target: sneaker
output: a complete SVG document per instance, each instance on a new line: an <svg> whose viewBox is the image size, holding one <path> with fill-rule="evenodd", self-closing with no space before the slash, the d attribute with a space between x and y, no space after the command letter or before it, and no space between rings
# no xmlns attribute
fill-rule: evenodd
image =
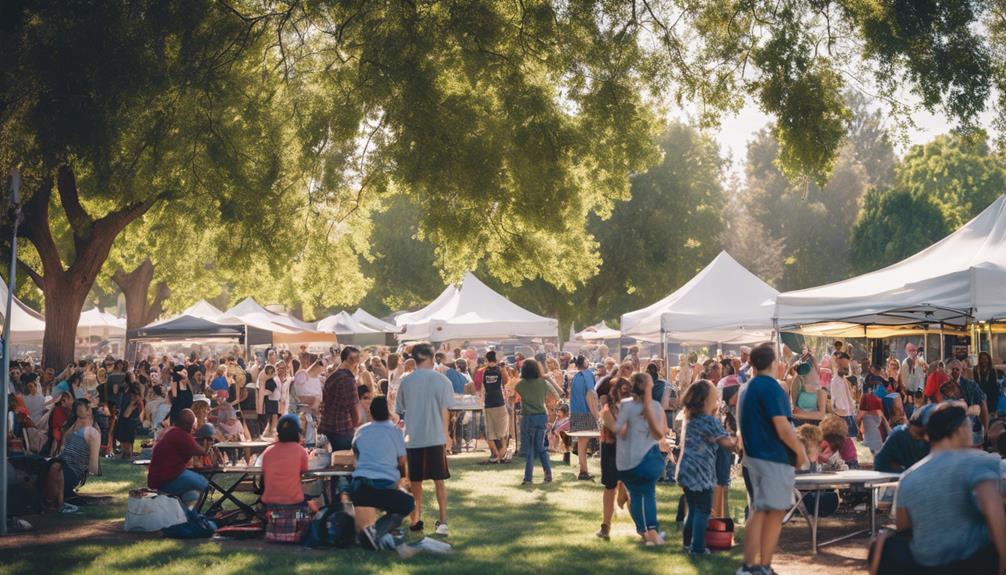
<svg viewBox="0 0 1006 575"><path fill-rule="evenodd" d="M436 535L443 536L448 536L448 524L437 521L436 523L436 527L435 531Z"/></svg>
<svg viewBox="0 0 1006 575"><path fill-rule="evenodd" d="M761 575L760 566L755 566L743 565L739 567L735 573L735 575Z"/></svg>
<svg viewBox="0 0 1006 575"><path fill-rule="evenodd" d="M68 503L64 503L61 509L60 508L60 513L69 514L75 513L79 512L79 507L75 505Z"/></svg>
<svg viewBox="0 0 1006 575"><path fill-rule="evenodd" d="M415 532L420 532L424 530L424 524L422 520L419 521L414 523L409 527L410 531Z"/></svg>
<svg viewBox="0 0 1006 575"><path fill-rule="evenodd" d="M688 555L691 556L702 556L711 555L711 551L707 548L700 551L702 552L697 552L689 551Z"/></svg>
<svg viewBox="0 0 1006 575"><path fill-rule="evenodd" d="M552 476L550 475L548 475L544 477L544 483L551 483L553 480Z"/></svg>
<svg viewBox="0 0 1006 575"><path fill-rule="evenodd" d="M579 480L593 480L593 476L586 472L580 472L577 478Z"/></svg>
<svg viewBox="0 0 1006 575"><path fill-rule="evenodd" d="M369 526L358 532L358 541L361 547L368 550L376 550L380 549L379 542L377 536L375 526Z"/></svg>
<svg viewBox="0 0 1006 575"><path fill-rule="evenodd" d="M528 479L526 479L522 481L521 486L526 486L531 485L533 484L532 480Z"/></svg>
<svg viewBox="0 0 1006 575"><path fill-rule="evenodd" d="M757 567L759 570L758 575L778 575L770 565L761 565Z"/></svg>
<svg viewBox="0 0 1006 575"><path fill-rule="evenodd" d="M600 529L596 533L596 537L606 540L610 540L610 526L607 524L601 524Z"/></svg>

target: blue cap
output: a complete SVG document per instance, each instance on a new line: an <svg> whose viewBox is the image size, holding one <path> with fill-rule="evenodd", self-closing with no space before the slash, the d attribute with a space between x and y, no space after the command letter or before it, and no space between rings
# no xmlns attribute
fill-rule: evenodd
<svg viewBox="0 0 1006 575"><path fill-rule="evenodd" d="M279 431L291 426L299 434L301 431L301 424L299 416L295 414L288 413L279 418L276 429Z"/></svg>

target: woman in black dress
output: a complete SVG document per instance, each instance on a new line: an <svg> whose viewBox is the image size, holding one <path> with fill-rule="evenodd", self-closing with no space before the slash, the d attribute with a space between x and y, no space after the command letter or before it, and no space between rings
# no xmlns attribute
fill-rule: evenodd
<svg viewBox="0 0 1006 575"><path fill-rule="evenodd" d="M191 409L193 402L193 392L188 381L186 372L182 369L171 372L172 383L169 393L169 398L171 402L171 410L169 414L170 423L175 424L178 416L184 409Z"/></svg>
<svg viewBox="0 0 1006 575"><path fill-rule="evenodd" d="M122 399L119 410L119 417L116 422L115 435L119 443L123 459L131 459L136 435L136 430L139 424L143 405L139 385L131 385Z"/></svg>

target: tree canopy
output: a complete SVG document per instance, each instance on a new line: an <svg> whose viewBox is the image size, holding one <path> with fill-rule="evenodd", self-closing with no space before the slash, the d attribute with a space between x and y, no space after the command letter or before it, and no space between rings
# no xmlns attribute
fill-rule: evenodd
<svg viewBox="0 0 1006 575"><path fill-rule="evenodd" d="M871 190L864 199L863 208L852 230L850 245L858 256L853 268L859 273L875 270L903 259L938 241L974 217L1006 191L1006 158L990 149L984 134L958 134L942 135L927 143L913 146L896 166L892 185Z"/></svg>

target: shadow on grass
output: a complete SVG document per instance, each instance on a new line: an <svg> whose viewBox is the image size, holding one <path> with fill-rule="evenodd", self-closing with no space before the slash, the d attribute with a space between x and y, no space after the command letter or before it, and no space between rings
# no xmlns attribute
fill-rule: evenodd
<svg viewBox="0 0 1006 575"><path fill-rule="evenodd" d="M593 535L599 523L602 487L597 483L576 481L574 472L557 464L553 483L520 487L523 465L487 468L474 463L478 456L451 460L453 479L448 482L451 536L447 540L456 547L452 556L420 555L404 562L391 552L376 553L359 550L315 550L257 542L188 542L163 539L140 539L110 534L51 546L27 545L5 550L0 573L52 572L109 574L114 573L183 573L193 575L224 573L318 573L447 575L481 573L508 573L538 575L545 573L732 573L739 563L739 550L691 561L680 548L680 531L673 522L680 488L664 485L658 487L659 513L668 536L668 546L646 549L636 536L627 512L619 512L612 541L602 541ZM126 464L106 465L106 476L87 487L100 493L102 483L118 486L113 503L82 519L122 519L129 486L143 485L145 474ZM426 522L431 525L437 509L430 483L423 502Z"/></svg>

